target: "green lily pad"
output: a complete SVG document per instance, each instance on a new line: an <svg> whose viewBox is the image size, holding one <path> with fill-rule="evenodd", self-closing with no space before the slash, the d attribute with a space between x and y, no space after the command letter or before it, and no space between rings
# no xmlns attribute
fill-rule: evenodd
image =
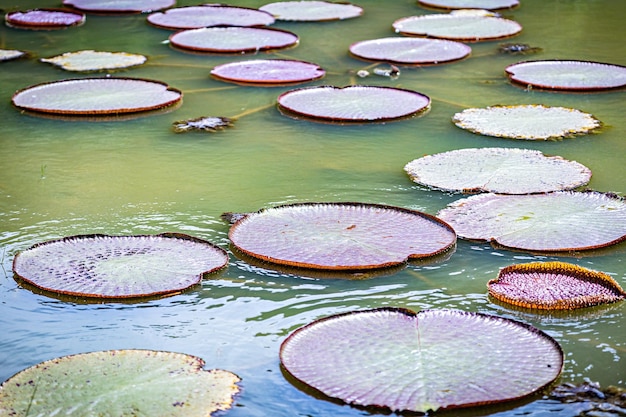
<svg viewBox="0 0 626 417"><path fill-rule="evenodd" d="M8 415L17 417L66 415L81 416L207 417L220 410L228 410L232 405L234 395L240 391L237 383L241 380L235 374L222 370L203 370L204 361L197 357L179 353L145 350L110 350L72 355L45 361L19 372L0 385L0 415Z"/></svg>
<svg viewBox="0 0 626 417"><path fill-rule="evenodd" d="M89 50L83 50L81 51L64 53L64 54L49 58L42 58L40 61L58 66L63 69L69 71L93 71L124 68L140 65L146 62L147 58L142 55L134 54L123 52L108 52Z"/></svg>
<svg viewBox="0 0 626 417"><path fill-rule="evenodd" d="M537 392L551 384L560 375L563 365L563 352L556 341L538 329L519 322L495 316L451 310L427 310L416 313L408 310L392 308L382 308L371 310L346 313L320 319L294 331L283 342L280 349L280 360L285 370L297 380L328 396L354 405L382 407L395 411L425 412L502 402L521 398Z"/></svg>

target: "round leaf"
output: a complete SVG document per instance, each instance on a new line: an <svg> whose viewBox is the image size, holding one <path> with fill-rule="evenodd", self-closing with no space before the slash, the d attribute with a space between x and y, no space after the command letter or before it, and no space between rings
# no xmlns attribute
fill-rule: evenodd
<svg viewBox="0 0 626 417"><path fill-rule="evenodd" d="M105 52L90 50L82 50L84 51L70 52L50 58L42 58L40 61L58 66L65 70L72 71L93 71L124 68L140 65L146 62L147 58L142 55L126 53L127 52Z"/></svg>
<svg viewBox="0 0 626 417"><path fill-rule="evenodd" d="M321 78L325 75L325 71L316 64L294 60L282 60L276 59L268 60L261 59L257 60L253 60L233 62L216 66L211 71L212 76L225 81L233 82L238 84L268 86L291 84L314 80Z"/></svg>
<svg viewBox="0 0 626 417"><path fill-rule="evenodd" d="M430 8L436 8L449 10L464 9L473 9L496 10L500 9L513 8L519 6L519 0L418 0L418 4Z"/></svg>
<svg viewBox="0 0 626 417"><path fill-rule="evenodd" d="M231 6L220 4L205 4L197 6L191 6L175 8L164 11L151 14L147 17L148 22L157 27L168 29L190 29L217 26L261 26L274 24L275 19L271 14L256 9Z"/></svg>
<svg viewBox="0 0 626 417"><path fill-rule="evenodd" d="M362 7L347 3L335 3L323 1L305 0L307 1L284 1L266 4L259 9L274 15L277 20L288 21L325 21L340 20L358 17L363 13Z"/></svg>
<svg viewBox="0 0 626 417"><path fill-rule="evenodd" d="M407 65L420 65L445 63L458 60L467 57L471 52L471 48L468 46L459 42L433 39L413 38L398 38L390 37L385 38L362 41L352 44L349 49L351 54L359 58L371 61L383 61L391 63Z"/></svg>
<svg viewBox="0 0 626 417"><path fill-rule="evenodd" d="M424 36L462 41L483 41L504 38L513 36L519 33L522 29L521 25L514 21L497 17L489 16L481 16L462 14L433 14L431 15L426 15L406 17L395 21L393 24L395 31L405 35L414 36Z"/></svg>
<svg viewBox="0 0 626 417"><path fill-rule="evenodd" d="M8 26L25 29L61 29L69 27L82 25L86 19L84 14L70 10L64 9L32 9L34 10L10 12L5 17L5 21Z"/></svg>
<svg viewBox="0 0 626 417"><path fill-rule="evenodd" d="M175 6L176 0L64 0L63 4L86 12L101 13L147 13Z"/></svg>

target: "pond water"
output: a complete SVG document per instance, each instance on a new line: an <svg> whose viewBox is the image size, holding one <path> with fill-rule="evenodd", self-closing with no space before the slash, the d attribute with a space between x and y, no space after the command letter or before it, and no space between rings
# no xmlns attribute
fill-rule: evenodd
<svg viewBox="0 0 626 417"><path fill-rule="evenodd" d="M274 24L301 36L298 47L262 56L313 61L329 71L325 78L310 84L348 85L352 83L402 87L430 95L433 108L423 117L383 124L341 126L294 120L281 115L273 105L285 87L262 88L237 86L211 79L208 72L216 65L253 56L194 55L171 49L165 41L171 32L147 25L144 16L88 16L84 26L58 31L29 31L0 27L0 48L30 51L32 58L0 63L0 254L3 276L0 280L0 381L35 363L60 356L99 350L138 348L183 352L204 358L207 368L227 369L241 376L243 390L229 416L357 416L372 412L313 397L287 381L279 366L278 349L284 337L297 327L331 314L387 305L412 309L450 308L494 314L528 323L547 332L561 344L566 356L561 382L579 383L586 377L603 385L626 385L626 302L564 314L521 312L490 301L485 286L504 265L541 260L562 260L608 273L626 288L625 243L586 257L540 256L493 248L487 243L460 241L451 257L434 264L414 264L388 274L359 280L327 279L260 268L231 256L228 269L182 295L130 303L88 303L81 299L56 299L18 286L10 268L15 253L41 241L77 234L147 234L178 231L206 239L228 250L228 225L219 218L224 211L247 212L284 203L316 201L354 201L395 205L434 213L461 197L427 189L412 183L402 169L406 163L423 155L461 148L502 146L533 149L581 162L594 172L589 188L622 194L626 191L624 91L587 94L567 94L524 89L508 83L503 70L508 64L529 59L578 59L626 65L625 28L626 3L609 0L522 0L521 8L503 12L523 25L523 32L511 40L543 48L540 54L523 56L497 54L498 41L471 44L473 52L467 60L440 66L402 69L399 79L381 77L355 78L354 72L370 65L347 55L348 46L355 41L392 36L391 23L400 17L430 13L409 0L362 0L363 17L339 22ZM115 75L161 80L184 92L183 105L170 111L127 120L89 122L60 120L22 114L10 104L14 91L38 83L87 75L66 72L36 59L83 49L139 53L149 56L147 65L119 72ZM463 109L499 104L538 104L571 107L593 114L605 124L599 133L560 141L536 142L488 138L464 131L451 124L451 115ZM234 116L256 108L264 108L239 119L232 128L216 133L175 134L170 127L174 121L202 116ZM467 412L472 415L567 415L572 411L538 397L526 402ZM22 0L18 8L58 7L60 2ZM257 8L267 2L248 0L230 3ZM6 12L14 5L0 1ZM198 4L180 0L178 6Z"/></svg>

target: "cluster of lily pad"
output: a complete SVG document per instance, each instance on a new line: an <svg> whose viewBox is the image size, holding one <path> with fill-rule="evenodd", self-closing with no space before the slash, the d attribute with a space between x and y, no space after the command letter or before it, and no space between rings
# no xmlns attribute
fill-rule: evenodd
<svg viewBox="0 0 626 417"><path fill-rule="evenodd" d="M234 219L228 231L233 253L247 256L270 265L329 271L359 271L384 269L454 251L457 239L486 240L503 247L533 252L583 251L613 245L626 239L626 202L610 193L572 191L588 183L592 172L582 164L532 150L487 148L454 150L417 159L404 166L412 180L427 187L451 192L484 193L459 200L433 215L399 207L354 202L292 204L241 214ZM534 327L500 317L449 310L413 311L391 308L344 313L318 320L292 332L280 346L280 361L289 376L325 395L355 405L415 412L489 404L526 397L551 385L563 370L563 351L553 338ZM13 415L44 414L61 410L122 415L132 406L149 415L205 415L231 407L240 379L226 370L203 371L201 359L179 353L127 350L81 354L47 361L16 374L0 386L0 411ZM13 269L17 281L45 292L98 299L119 299L172 295L197 285L207 275L227 268L228 253L212 243L178 233L149 236L73 236L37 244L15 255ZM202 5L176 8L173 0L116 1L64 0L66 8L7 13L5 21L12 27L24 29L62 28L85 24L85 13L149 13L148 24L175 32L168 38L172 48L195 53L243 53L297 47L300 38L292 32L266 27L278 20L303 22L355 18L364 12L357 5L319 1L277 2L253 9L222 5ZM453 12L400 18L390 26L401 36L366 40L352 44L347 52L357 59L402 66L437 65L467 59L472 49L464 43L513 37L523 29L519 23L499 16L494 10L519 6L518 0L419 0L419 5ZM92 77L35 85L17 92L11 100L18 109L48 114L93 116L141 112L170 107L181 101L183 93L158 81L116 77ZM608 275L563 263L512 265L488 284L489 295L500 302L533 309L570 309L623 300L626 294ZM292 118L346 124L408 119L429 110L432 100L420 92L399 88L353 85L308 87L288 91L277 97L276 108ZM452 116L453 123L476 134L528 140L563 138L588 133L602 125L596 118L579 110L533 104L469 109ZM512 83L557 91L598 91L626 86L626 68L610 64L575 61L527 61L505 68ZM322 79L326 71L312 62L256 59L223 64L212 69L211 75L220 81L257 86L297 84ZM70 71L114 70L143 64L147 58L136 54L85 50L40 60ZM215 131L230 126L235 118L207 116L174 123L176 132L194 130ZM60 378L78 367L82 370L57 396ZM2 50L0 60L16 59L26 54L21 51ZM176 378L166 388L155 382L165 375ZM522 122L529 117L542 119L539 129ZM121 380L134 390L126 391L111 385ZM107 403L89 402L103 395L111 396Z"/></svg>

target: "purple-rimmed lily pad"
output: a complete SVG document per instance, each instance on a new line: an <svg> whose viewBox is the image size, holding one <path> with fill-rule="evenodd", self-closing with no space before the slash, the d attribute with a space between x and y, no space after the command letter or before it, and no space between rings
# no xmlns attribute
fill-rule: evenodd
<svg viewBox="0 0 626 417"><path fill-rule="evenodd" d="M176 0L64 0L63 4L85 12L106 14L109 13L116 14L139 13L148 13L172 7L176 4Z"/></svg>
<svg viewBox="0 0 626 417"><path fill-rule="evenodd" d="M207 370L203 369L205 363L201 358L181 353L147 350L128 349L83 353L47 360L18 372L0 385L0 415L23 416L31 415L46 416L60 415L87 416L105 416L208 417L218 411L231 409L235 395L240 391L238 385L240 378L231 372L218 369Z"/></svg>
<svg viewBox="0 0 626 417"><path fill-rule="evenodd" d="M433 14L407 17L396 20L392 25L396 32L409 36L422 36L470 42L486 41L510 37L518 34L523 29L520 24L512 20L490 16L480 16L461 14Z"/></svg>
<svg viewBox="0 0 626 417"><path fill-rule="evenodd" d="M358 58L377 62L381 61L398 64L407 65L423 65L447 63L465 58L471 53L471 48L463 43L448 40L417 38L395 37L384 38L362 41L352 44L349 48L351 54Z"/></svg>
<svg viewBox="0 0 626 417"><path fill-rule="evenodd" d="M182 234L161 234L128 236L88 235L73 236L36 244L16 255L13 262L13 270L17 278L46 291L61 294L100 298L132 298L177 293L199 283L204 275L226 267L228 256L224 250L206 241Z"/></svg>
<svg viewBox="0 0 626 417"><path fill-rule="evenodd" d="M221 4L204 4L202 5L181 7L151 14L147 17L147 21L154 26L166 29L192 29L205 27L222 26L265 26L273 24L275 21L274 17L269 13L256 9L232 6Z"/></svg>
<svg viewBox="0 0 626 417"><path fill-rule="evenodd" d="M601 248L626 240L626 201L614 195L596 192L557 191L552 193L524 195L481 194L462 199L450 204L436 215L451 225L459 236L466 239L490 241L501 246L535 252L549 252L580 251Z"/></svg>
<svg viewBox="0 0 626 417"><path fill-rule="evenodd" d="M295 84L319 79L325 76L325 71L316 64L295 60L288 60L272 59L270 60L260 59L227 63L216 66L211 70L211 75L220 80L245 85L267 86L286 85Z"/></svg>
<svg viewBox="0 0 626 417"><path fill-rule="evenodd" d="M382 407L395 411L405 411L425 413L431 410L448 409L496 403L526 397L550 385L561 373L563 365L563 353L557 342L544 332L523 323L495 316L451 310L427 310L416 313L405 309L383 308L372 310L350 312L320 319L294 331L281 345L280 360L285 370L297 380L328 396L353 405Z"/></svg>
<svg viewBox="0 0 626 417"><path fill-rule="evenodd" d="M13 96L12 102L18 108L35 112L68 115L104 115L133 113L158 109L173 105L182 99L182 92L172 88L161 82L141 79L127 78L102 77L65 80L35 85L19 91Z"/></svg>
<svg viewBox="0 0 626 417"><path fill-rule="evenodd" d="M432 216L416 211L392 206L358 203L302 203L271 208L247 215L232 225L229 232L229 238L236 249L247 255L267 262L304 268L327 270L363 270L389 267L402 264L412 259L424 259L441 254L453 247L456 241L455 233L447 224Z"/></svg>
<svg viewBox="0 0 626 417"><path fill-rule="evenodd" d="M381 122L410 117L427 111L430 107L430 97L415 91L388 87L368 86L350 86L346 87L320 86L292 90L281 94L278 98L279 110L289 116L336 123L357 122Z"/></svg>
<svg viewBox="0 0 626 417"><path fill-rule="evenodd" d="M27 53L23 51L19 50L14 50L0 49L0 62L8 61L20 58L28 54Z"/></svg>
<svg viewBox="0 0 626 417"><path fill-rule="evenodd" d="M575 161L570 161L558 156L546 156L541 151L510 148L469 148L450 151L422 157L409 162L404 169L413 181L433 188L448 191L469 193L486 192L505 194L520 194L541 193L573 189L588 183L592 174L588 168Z"/></svg>
<svg viewBox="0 0 626 417"><path fill-rule="evenodd" d="M288 21L313 22L341 20L353 18L361 16L364 13L362 8L353 4L347 3L338 3L322 1L305 0L307 1L285 1L270 3L260 7L259 9L271 13L277 20Z"/></svg>
<svg viewBox="0 0 626 417"><path fill-rule="evenodd" d="M224 53L244 53L282 49L298 45L299 39L297 35L289 31L276 29L252 27L214 27L184 30L171 35L169 39L171 44L180 49L195 52Z"/></svg>
<svg viewBox="0 0 626 417"><path fill-rule="evenodd" d="M500 270L497 279L489 280L488 285L489 294L497 300L520 307L532 309L557 310L566 310L589 307L601 304L616 302L626 298L626 294L616 281L607 274L564 262L535 262L508 266Z"/></svg>
<svg viewBox="0 0 626 417"><path fill-rule="evenodd" d="M11 27L25 29L42 29L46 30L57 29L63 29L69 27L82 25L86 19L83 13L78 12L67 9L35 9L31 10L10 12L5 15L5 23Z"/></svg>
<svg viewBox="0 0 626 417"><path fill-rule="evenodd" d="M571 91L597 91L614 89L626 86L626 66L597 62L566 60L542 60L521 62L507 66L505 70L510 80L525 87L530 86L543 89Z"/></svg>
<svg viewBox="0 0 626 417"><path fill-rule="evenodd" d="M601 126L601 122L591 115L576 109L560 107L552 107L541 105L517 105L513 106L492 106L484 108L471 108L455 114L452 119L453 123L458 127L475 133L490 136L514 139L535 140L544 140L570 138L593 131Z"/></svg>
<svg viewBox="0 0 626 417"><path fill-rule="evenodd" d="M142 55L134 54L123 52L109 52L89 50L81 50L83 51L70 52L50 58L43 58L39 61L49 63L68 71L96 71L125 68L140 65L146 62L147 58Z"/></svg>
<svg viewBox="0 0 626 417"><path fill-rule="evenodd" d="M423 7L449 10L466 9L475 9L494 10L516 8L519 4L519 0L418 0L418 4Z"/></svg>

